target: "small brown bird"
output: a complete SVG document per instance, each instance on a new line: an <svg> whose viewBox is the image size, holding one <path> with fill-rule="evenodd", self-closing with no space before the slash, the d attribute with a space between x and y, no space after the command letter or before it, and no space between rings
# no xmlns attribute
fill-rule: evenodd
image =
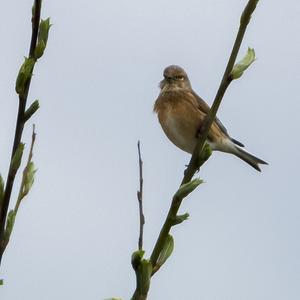
<svg viewBox="0 0 300 300"><path fill-rule="evenodd" d="M172 65L165 69L163 74L164 78L160 83L160 93L154 105L154 110L158 115L159 121L165 133L172 143L184 151L192 154L197 141L199 130L204 119L210 108L205 101L200 98L193 90L186 72L180 66ZM215 118L208 135L207 141L211 148L215 150L232 154L243 160L257 170L260 171L259 164L268 164L265 162L240 148L245 146L238 141L230 137L226 129L219 119Z"/></svg>

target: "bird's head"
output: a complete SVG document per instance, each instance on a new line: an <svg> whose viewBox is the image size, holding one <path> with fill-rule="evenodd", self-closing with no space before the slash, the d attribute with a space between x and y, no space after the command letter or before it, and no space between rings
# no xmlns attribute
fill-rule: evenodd
<svg viewBox="0 0 300 300"><path fill-rule="evenodd" d="M160 83L160 87L162 91L170 90L187 89L191 89L191 85L188 77L184 69L176 65L173 65L166 67L163 73L164 78Z"/></svg>

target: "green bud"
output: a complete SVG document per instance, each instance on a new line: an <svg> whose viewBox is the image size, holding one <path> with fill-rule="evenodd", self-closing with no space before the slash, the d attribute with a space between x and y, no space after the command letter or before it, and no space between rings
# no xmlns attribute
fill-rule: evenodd
<svg viewBox="0 0 300 300"><path fill-rule="evenodd" d="M137 270L138 266L139 266L145 252L146 251L140 250L133 252L131 259L131 263L134 270Z"/></svg>
<svg viewBox="0 0 300 300"><path fill-rule="evenodd" d="M10 210L7 217L6 225L4 235L4 240L6 246L8 242L14 225L15 219L16 214L15 214L14 210Z"/></svg>
<svg viewBox="0 0 300 300"><path fill-rule="evenodd" d="M187 213L186 213L182 215L177 215L173 220L173 225L177 225L185 221L189 218L189 214Z"/></svg>
<svg viewBox="0 0 300 300"><path fill-rule="evenodd" d="M243 59L236 64L234 66L230 74L230 78L234 80L240 78L243 74L243 73L255 60L255 53L254 49L248 48L247 52Z"/></svg>
<svg viewBox="0 0 300 300"><path fill-rule="evenodd" d="M0 206L1 208L1 204L3 200L4 192L4 182L2 177L0 173Z"/></svg>
<svg viewBox="0 0 300 300"><path fill-rule="evenodd" d="M21 66L16 80L16 85L15 89L17 93L17 94L21 95L24 94L26 84L30 78L31 78L35 61L33 58L29 58L25 57L25 61L24 62Z"/></svg>
<svg viewBox="0 0 300 300"><path fill-rule="evenodd" d="M49 30L51 26L50 22L50 18L45 19L47 20L41 20L40 23L38 37L38 42L39 42L43 41L45 46L46 47L48 39Z"/></svg>
<svg viewBox="0 0 300 300"><path fill-rule="evenodd" d="M44 41L42 39L41 42L40 40L36 46L34 54L35 59L39 59L43 54L46 47L46 45Z"/></svg>
<svg viewBox="0 0 300 300"><path fill-rule="evenodd" d="M155 268L157 270L162 266L171 255L173 251L174 247L174 241L173 237L169 234L167 237L163 248L159 255Z"/></svg>
<svg viewBox="0 0 300 300"><path fill-rule="evenodd" d="M35 100L25 112L24 116L25 122L29 120L36 111L40 108L39 101L37 100Z"/></svg>
<svg viewBox="0 0 300 300"><path fill-rule="evenodd" d="M39 27L38 40L35 50L34 55L35 59L39 59L43 54L47 44L48 38L49 30L51 26L50 22L50 18L45 19L47 20L41 20L40 23Z"/></svg>
<svg viewBox="0 0 300 300"><path fill-rule="evenodd" d="M181 199L186 197L187 196L201 184L203 183L203 180L199 179L195 179L187 183L181 185L178 191L176 192L174 197L176 197L181 198Z"/></svg>
<svg viewBox="0 0 300 300"><path fill-rule="evenodd" d="M30 162L26 167L24 171L24 184L22 194L22 198L26 196L30 190L34 182L34 176L36 172L36 170L33 162Z"/></svg>
<svg viewBox="0 0 300 300"><path fill-rule="evenodd" d="M212 150L210 146L208 145L210 144L205 143L205 144L202 150L199 155L198 160L198 164L199 168L208 160L212 153Z"/></svg>
<svg viewBox="0 0 300 300"><path fill-rule="evenodd" d="M20 143L12 159L11 166L12 169L15 174L18 170L20 166L24 149L24 143Z"/></svg>

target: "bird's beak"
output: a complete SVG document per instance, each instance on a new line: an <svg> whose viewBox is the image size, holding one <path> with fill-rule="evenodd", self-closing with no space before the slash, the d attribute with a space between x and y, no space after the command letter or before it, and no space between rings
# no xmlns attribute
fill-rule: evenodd
<svg viewBox="0 0 300 300"><path fill-rule="evenodd" d="M172 77L167 77L169 76L164 75L164 81L170 83L174 80L173 79Z"/></svg>
<svg viewBox="0 0 300 300"><path fill-rule="evenodd" d="M172 78L165 75L163 75L164 79L162 81L161 80L159 85L161 89L162 88L167 84L170 84L172 82Z"/></svg>
<svg viewBox="0 0 300 300"><path fill-rule="evenodd" d="M163 88L166 82L166 79L164 79L160 81L159 86L161 89Z"/></svg>

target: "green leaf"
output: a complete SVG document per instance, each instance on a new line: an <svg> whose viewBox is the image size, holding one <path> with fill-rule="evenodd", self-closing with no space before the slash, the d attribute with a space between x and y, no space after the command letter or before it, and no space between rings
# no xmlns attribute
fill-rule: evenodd
<svg viewBox="0 0 300 300"><path fill-rule="evenodd" d="M10 210L7 217L6 225L5 229L4 238L5 244L7 244L9 240L11 233L12 232L15 221L15 217L16 215L14 210Z"/></svg>
<svg viewBox="0 0 300 300"><path fill-rule="evenodd" d="M26 167L24 171L24 184L22 194L22 198L26 196L30 190L34 182L34 176L36 172L36 170L33 162L29 162L29 163Z"/></svg>
<svg viewBox="0 0 300 300"><path fill-rule="evenodd" d="M26 85L29 79L31 78L35 61L33 58L29 58L25 57L25 61L24 62L21 66L16 80L16 84L15 89L17 93L17 94L22 95L24 94Z"/></svg>
<svg viewBox="0 0 300 300"><path fill-rule="evenodd" d="M179 190L175 193L174 197L176 197L181 198L181 199L186 197L187 196L201 184L203 183L203 180L197 178L187 183L180 186Z"/></svg>
<svg viewBox="0 0 300 300"><path fill-rule="evenodd" d="M36 111L40 108L39 101L37 100L35 100L26 111L24 116L25 122L29 120Z"/></svg>
<svg viewBox="0 0 300 300"><path fill-rule="evenodd" d="M0 279L0 286L3 285L4 285L4 283L3 279Z"/></svg>
<svg viewBox="0 0 300 300"><path fill-rule="evenodd" d="M157 262L157 267L155 268L160 268L166 261L171 255L173 251L174 247L174 241L173 237L169 234L167 237L163 248L159 255Z"/></svg>
<svg viewBox="0 0 300 300"><path fill-rule="evenodd" d="M208 143L205 143L205 144L200 154L200 159L202 163L201 165L206 161L208 160L212 153L212 150Z"/></svg>
<svg viewBox="0 0 300 300"><path fill-rule="evenodd" d="M39 28L38 39L38 41L43 41L46 47L47 44L49 32L49 30L52 25L50 23L50 18L48 18L44 20L41 20Z"/></svg>
<svg viewBox="0 0 300 300"><path fill-rule="evenodd" d="M51 26L50 22L50 18L45 19L47 20L41 20L40 23L39 27L38 40L35 50L34 55L35 59L37 59L41 57L42 56L47 45L49 30Z"/></svg>
<svg viewBox="0 0 300 300"><path fill-rule="evenodd" d="M46 45L44 41L42 40L38 42L35 49L34 54L35 59L39 59L44 53L44 51L46 47Z"/></svg>
<svg viewBox="0 0 300 300"><path fill-rule="evenodd" d="M15 174L16 173L20 166L23 154L24 148L24 143L20 143L12 159L11 166L11 167Z"/></svg>
<svg viewBox="0 0 300 300"><path fill-rule="evenodd" d="M230 74L230 78L234 80L240 78L243 74L243 73L255 60L255 53L254 49L250 48L248 48L247 52L243 59L236 64L234 66Z"/></svg>
<svg viewBox="0 0 300 300"><path fill-rule="evenodd" d="M173 221L173 225L177 225L185 221L189 218L189 214L187 213L186 213L182 215L177 215L174 219Z"/></svg>
<svg viewBox="0 0 300 300"><path fill-rule="evenodd" d="M0 206L1 208L1 203L3 199L4 193L4 182L2 177L0 173Z"/></svg>
<svg viewBox="0 0 300 300"><path fill-rule="evenodd" d="M145 252L144 250L138 250L134 252L133 253L131 259L131 263L134 270L138 270L137 269L140 264Z"/></svg>

